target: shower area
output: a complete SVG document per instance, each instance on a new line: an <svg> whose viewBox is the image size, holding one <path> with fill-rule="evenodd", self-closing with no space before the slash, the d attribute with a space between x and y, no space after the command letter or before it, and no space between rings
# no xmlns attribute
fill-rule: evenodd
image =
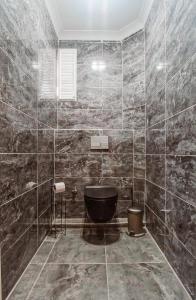
<svg viewBox="0 0 196 300"><path fill-rule="evenodd" d="M196 299L196 115L196 2L192 0L155 0L143 7L143 23L123 36L92 39L59 36L50 0L0 0L0 233L0 300L84 300L131 300L185 300ZM84 192L86 186L113 186L118 194L117 206L113 219L102 224L103 236L97 237L97 224L87 220ZM76 75L75 98L62 97L59 76L62 65L61 53L76 54ZM127 235L127 208L137 205L144 211L143 221L146 233L142 238L135 238ZM108 145L104 148L92 147L92 138L106 138ZM65 193L54 193L53 185L59 182L65 183Z"/></svg>

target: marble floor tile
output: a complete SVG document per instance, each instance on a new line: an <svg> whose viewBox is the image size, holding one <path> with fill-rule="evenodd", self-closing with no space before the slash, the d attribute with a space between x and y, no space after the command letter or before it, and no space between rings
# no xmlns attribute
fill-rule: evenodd
<svg viewBox="0 0 196 300"><path fill-rule="evenodd" d="M129 237L126 233L122 234L121 233L120 239L119 239L113 243L110 244L109 241L114 238L111 236L106 236L106 248L107 262L110 263L138 263L142 262L149 263L153 262L152 263L164 261L164 259L161 254L154 242L148 234L140 238Z"/></svg>
<svg viewBox="0 0 196 300"><path fill-rule="evenodd" d="M52 264L47 264L44 269L28 300L94 300L107 300L107 290L106 269L105 265L89 265L91 264L85 265Z"/></svg>
<svg viewBox="0 0 196 300"><path fill-rule="evenodd" d="M46 261L50 252L51 251L53 246L54 246L54 242L46 241L44 241L31 261L31 264L44 264Z"/></svg>
<svg viewBox="0 0 196 300"><path fill-rule="evenodd" d="M50 263L95 263L105 263L105 246L102 242L101 245L90 243L89 243L82 238L81 236L75 235L71 235L69 236L61 236L61 237L57 242L53 250L52 251L48 261Z"/></svg>
<svg viewBox="0 0 196 300"><path fill-rule="evenodd" d="M172 271L167 264L160 263L158 264L128 264L108 265L108 276L109 290L110 300L152 300L186 300L190 299L176 278Z"/></svg>

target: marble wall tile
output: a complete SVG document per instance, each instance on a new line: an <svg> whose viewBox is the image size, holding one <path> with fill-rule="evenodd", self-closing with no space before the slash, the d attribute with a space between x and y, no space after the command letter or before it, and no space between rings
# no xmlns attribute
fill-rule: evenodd
<svg viewBox="0 0 196 300"><path fill-rule="evenodd" d="M145 106L140 106L140 107L124 109L123 114L123 128L126 129L138 129L145 128Z"/></svg>
<svg viewBox="0 0 196 300"><path fill-rule="evenodd" d="M149 128L147 128L146 133L146 153L149 154L165 154L166 137L165 122L165 121L162 122L157 124Z"/></svg>
<svg viewBox="0 0 196 300"><path fill-rule="evenodd" d="M0 176L1 188L1 192L0 203L2 204L14 198L27 191L31 187L32 183L37 184L37 158L35 154L0 154L1 175Z"/></svg>
<svg viewBox="0 0 196 300"><path fill-rule="evenodd" d="M56 154L55 163L55 176L58 177L100 177L101 175L101 168L102 162L101 155L97 154Z"/></svg>
<svg viewBox="0 0 196 300"><path fill-rule="evenodd" d="M125 130L103 130L103 135L104 135L108 136L109 142L109 150L107 151L114 153L133 153L133 131Z"/></svg>
<svg viewBox="0 0 196 300"><path fill-rule="evenodd" d="M132 177L133 173L132 175L133 169L132 171L133 161L133 157L132 155L124 154L103 154L103 158L102 173L103 177Z"/></svg>
<svg viewBox="0 0 196 300"><path fill-rule="evenodd" d="M85 41L87 42L81 41L77 41L77 63L80 64L90 64L94 61L100 60L102 57L102 43L100 42L95 42Z"/></svg>
<svg viewBox="0 0 196 300"><path fill-rule="evenodd" d="M131 208L132 203L133 202L129 200L127 201L118 201L117 206L116 217L121 218L127 218L127 210L130 206Z"/></svg>
<svg viewBox="0 0 196 300"><path fill-rule="evenodd" d="M138 155L134 155L133 170L135 179L136 178L145 178L146 163L146 159L145 155L141 154L136 154Z"/></svg>
<svg viewBox="0 0 196 300"><path fill-rule="evenodd" d="M126 84L126 82L124 82L123 89L123 108L136 107L140 106L145 104L144 85L144 77L142 74L141 77L140 76L139 81L133 84Z"/></svg>
<svg viewBox="0 0 196 300"><path fill-rule="evenodd" d="M123 64L126 65L132 65L136 63L134 62L140 61L144 56L144 32L145 31L141 30L131 36L123 40L122 44L123 58Z"/></svg>
<svg viewBox="0 0 196 300"><path fill-rule="evenodd" d="M168 154L167 159L167 178L166 182L168 191L169 191L178 196L182 199L195 206L196 204L195 196L196 168L196 157L192 156L169 156Z"/></svg>
<svg viewBox="0 0 196 300"><path fill-rule="evenodd" d="M141 60L132 65L124 65L123 68L123 81L124 85L129 85L138 82L143 78L144 74L144 60L145 59Z"/></svg>
<svg viewBox="0 0 196 300"><path fill-rule="evenodd" d="M113 87L111 88L103 88L102 91L102 105L103 109L122 109L122 89L121 87L117 88ZM101 97L99 100L100 101Z"/></svg>
<svg viewBox="0 0 196 300"><path fill-rule="evenodd" d="M165 190L156 186L152 183L148 181L146 181L146 203L157 216L165 223L165 212L163 211L166 207L166 203Z"/></svg>
<svg viewBox="0 0 196 300"><path fill-rule="evenodd" d="M84 200L82 201L73 202L75 201L66 201L66 218L84 218L85 214L85 209ZM60 212L57 208L57 212L58 216L60 216Z"/></svg>
<svg viewBox="0 0 196 300"><path fill-rule="evenodd" d="M196 76L195 72L196 68L196 55L194 55L184 66L180 71L176 73L174 77L168 82L167 87L166 99L167 109L167 116L169 117L195 104L196 104Z"/></svg>
<svg viewBox="0 0 196 300"><path fill-rule="evenodd" d="M134 153L137 154L145 154L145 130L143 129L136 129L138 130L134 130L134 142L133 147L134 145Z"/></svg>
<svg viewBox="0 0 196 300"><path fill-rule="evenodd" d="M103 44L103 59L106 63L108 65L121 65L122 63L122 47L121 42L116 42L104 41Z"/></svg>
<svg viewBox="0 0 196 300"><path fill-rule="evenodd" d="M195 119L196 111L196 106L194 106L194 107L184 111L177 115L167 120L167 141L166 139L167 147L167 153L170 154L191 155L195 155L196 153L196 117Z"/></svg>
<svg viewBox="0 0 196 300"><path fill-rule="evenodd" d="M45 125L46 129L48 126L54 128L56 128L57 124L57 103L55 99L53 100L42 100L40 99L38 103L38 120L43 123L42 128L45 123L46 127Z"/></svg>
<svg viewBox="0 0 196 300"><path fill-rule="evenodd" d="M50 207L51 207L52 196L52 190L53 180L50 180L38 186L38 196L37 200L38 206L38 216L39 216Z"/></svg>
<svg viewBox="0 0 196 300"><path fill-rule="evenodd" d="M177 2L173 1L175 0L170 1L166 0L166 13L167 17L166 21L167 39L167 80L170 80L177 71L181 68L182 64L188 60L196 51L196 47L194 42L195 40L195 15L194 13L196 9L196 5L194 1L187 1L185 2L181 0Z"/></svg>
<svg viewBox="0 0 196 300"><path fill-rule="evenodd" d="M175 238L175 236L171 233L169 233L165 238L165 253L166 257L170 263L171 263L177 274L182 281L185 286L192 296L193 300L195 297L196 288L195 290L196 283L195 273L196 265L196 259L190 254L179 240Z"/></svg>
<svg viewBox="0 0 196 300"><path fill-rule="evenodd" d="M165 186L165 155L147 155L146 158L146 177L149 181L154 183L159 186L164 188Z"/></svg>
<svg viewBox="0 0 196 300"><path fill-rule="evenodd" d="M48 180L53 178L54 176L54 155L52 154L38 154L38 183L41 183Z"/></svg>
<svg viewBox="0 0 196 300"><path fill-rule="evenodd" d="M139 205L140 207L144 208L145 196L145 180L143 179L134 178L133 196L133 201L135 205Z"/></svg>
<svg viewBox="0 0 196 300"><path fill-rule="evenodd" d="M151 126L165 119L165 87L158 92L159 93L154 94L150 94L147 96L146 97L146 116L147 126Z"/></svg>
<svg viewBox="0 0 196 300"><path fill-rule="evenodd" d="M120 110L111 110L91 109L87 110L83 109L82 110L74 109L68 109L64 110L60 109L62 110L58 110L58 123L59 129L114 129L121 129L122 127L122 111Z"/></svg>
<svg viewBox="0 0 196 300"><path fill-rule="evenodd" d="M130 177L103 177L99 179L99 184L102 185L111 185L115 187L118 191L118 201L132 201L133 197L133 179Z"/></svg>
<svg viewBox="0 0 196 300"><path fill-rule="evenodd" d="M121 88L122 86L122 66L114 66L112 65L107 67L106 68L101 74L102 84L103 87L117 87Z"/></svg>
<svg viewBox="0 0 196 300"><path fill-rule="evenodd" d="M176 235L178 239L182 242L192 255L196 258L196 207L194 207L174 196L169 193L167 193L167 199L166 206L169 211L170 209L170 211L167 215L167 224L168 228L172 231L172 233Z"/></svg>
<svg viewBox="0 0 196 300"><path fill-rule="evenodd" d="M92 69L91 65L85 65L81 64L83 65L77 65L77 86L78 88L89 87L101 87L101 74L99 71L95 70Z"/></svg>
<svg viewBox="0 0 196 300"><path fill-rule="evenodd" d="M157 243L161 250L164 251L165 247L164 249L165 244L164 237L167 233L167 229L166 228L159 218L155 215L151 209L146 205L145 209L146 211L146 224L148 229Z"/></svg>
<svg viewBox="0 0 196 300"><path fill-rule="evenodd" d="M4 205L0 207L0 234L1 254L3 255L16 241L33 223L37 216L37 190L35 187L34 189L24 194Z"/></svg>
<svg viewBox="0 0 196 300"><path fill-rule="evenodd" d="M42 242L46 236L48 234L51 227L51 209L50 207L43 213L38 218L38 242L37 240L38 246L42 243Z"/></svg>
<svg viewBox="0 0 196 300"><path fill-rule="evenodd" d="M8 106L0 101L0 129L1 127L0 134L0 153L16 153L18 152L23 153L27 152L30 153L37 153L37 122L33 119L15 109Z"/></svg>
<svg viewBox="0 0 196 300"><path fill-rule="evenodd" d="M54 130L46 129L39 129L38 132L38 153L54 153Z"/></svg>
<svg viewBox="0 0 196 300"><path fill-rule="evenodd" d="M9 292L10 292L14 285L25 269L27 264L35 253L37 249L37 226L33 225L30 229L26 231L24 235L16 242L14 246L7 251L1 258L1 267L3 276L2 277L2 287L3 299L5 299Z"/></svg>

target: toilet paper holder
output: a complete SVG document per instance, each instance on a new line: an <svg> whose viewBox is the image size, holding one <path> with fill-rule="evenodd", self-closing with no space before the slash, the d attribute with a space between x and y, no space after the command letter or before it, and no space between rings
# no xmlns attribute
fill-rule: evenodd
<svg viewBox="0 0 196 300"><path fill-rule="evenodd" d="M54 200L54 205L52 205L52 199L51 202L51 210L53 215L53 219L54 221L52 225L52 232L54 228L55 237L56 239L57 233L57 226L58 228L60 227L62 231L66 229L66 221L65 223L66 217L66 202L64 199L63 194L65 191L65 186L64 182L59 182L51 185L51 192L53 196L51 198L55 199ZM60 213L58 216L56 213L59 209L57 211L56 207L57 209L60 204ZM59 201L57 198L55 197L59 197ZM52 208L53 206L53 210Z"/></svg>

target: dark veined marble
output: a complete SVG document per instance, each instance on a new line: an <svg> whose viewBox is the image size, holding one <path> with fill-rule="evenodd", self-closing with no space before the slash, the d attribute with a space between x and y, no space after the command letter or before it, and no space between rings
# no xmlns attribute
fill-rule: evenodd
<svg viewBox="0 0 196 300"><path fill-rule="evenodd" d="M48 129L39 129L38 132L38 153L54 153L54 130Z"/></svg>
<svg viewBox="0 0 196 300"><path fill-rule="evenodd" d="M108 151L114 153L133 153L133 131L125 130L103 130L103 135L109 136L108 137L109 143L109 147Z"/></svg>
<svg viewBox="0 0 196 300"><path fill-rule="evenodd" d="M86 265L84 264L80 265L62 264L47 264L44 269L39 280L32 291L29 300L48 299L57 299L61 300L65 299L70 299L77 300L75 299L88 300L97 300L101 299L103 300L107 300L107 288L106 269L105 265L91 264Z"/></svg>
<svg viewBox="0 0 196 300"><path fill-rule="evenodd" d="M169 193L167 193L167 197L166 208L170 211L167 215L167 225L169 229L172 229L172 231L191 253L196 259L196 207L192 206L189 204L174 196Z"/></svg>
<svg viewBox="0 0 196 300"><path fill-rule="evenodd" d="M146 163L146 159L145 155L141 154L136 154L138 155L134 155L134 159L133 166L134 166L133 170L134 174L134 178L145 178Z"/></svg>
<svg viewBox="0 0 196 300"><path fill-rule="evenodd" d="M111 65L111 66L107 68L106 66L105 70L101 73L102 86L105 87L117 87L121 88L122 86L122 65L120 66Z"/></svg>
<svg viewBox="0 0 196 300"><path fill-rule="evenodd" d="M142 74L141 76L138 81L138 82L131 84L133 83L128 84L125 82L124 81L123 90L123 108L136 107L140 106L145 104L144 85L144 78Z"/></svg>
<svg viewBox="0 0 196 300"><path fill-rule="evenodd" d="M110 299L113 300L119 299L128 300L132 299L137 300L145 299L148 300L159 300L163 299L168 300L175 299L184 300L188 300L189 298L185 291L182 289L180 284L167 264L163 263L158 264L143 263L139 264L108 264L108 278L110 295Z"/></svg>
<svg viewBox="0 0 196 300"><path fill-rule="evenodd" d="M165 155L147 155L146 158L146 178L150 181L161 187L165 187Z"/></svg>
<svg viewBox="0 0 196 300"><path fill-rule="evenodd" d="M154 94L150 94L146 96L146 116L147 126L151 126L165 119L165 87L158 92Z"/></svg>
<svg viewBox="0 0 196 300"><path fill-rule="evenodd" d="M167 153L175 155L175 154L184 155L195 155L196 153L196 116L195 118L196 112L196 106L193 107L188 109L167 120L167 141L166 139L167 147Z"/></svg>
<svg viewBox="0 0 196 300"><path fill-rule="evenodd" d="M52 154L38 154L38 182L41 183L50 179L53 178L54 174L54 155Z"/></svg>
<svg viewBox="0 0 196 300"><path fill-rule="evenodd" d="M102 105L103 109L113 109L111 110L118 109L122 109L122 87L113 87L109 88L103 88L102 91Z"/></svg>
<svg viewBox="0 0 196 300"><path fill-rule="evenodd" d="M38 237L37 242L38 246L40 245L46 236L49 232L51 228L51 207L50 207L44 211L38 218Z"/></svg>
<svg viewBox="0 0 196 300"><path fill-rule="evenodd" d="M38 216L40 216L45 210L51 206L51 202L53 195L51 194L52 190L53 180L48 180L48 181L38 186L38 196L37 200L38 206Z"/></svg>
<svg viewBox="0 0 196 300"><path fill-rule="evenodd" d="M102 176L105 177L132 177L132 173L133 159L132 155L124 154L103 154L102 172Z"/></svg>
<svg viewBox="0 0 196 300"><path fill-rule="evenodd" d="M136 154L145 154L145 139L146 135L145 133L145 129L137 129L135 130L134 131L134 144L133 142L134 152Z"/></svg>
<svg viewBox="0 0 196 300"><path fill-rule="evenodd" d="M138 32L123 40L122 44L123 58L123 64L126 65L131 65L135 64L135 62L142 60L143 60L144 54L144 31L142 30L138 31Z"/></svg>
<svg viewBox="0 0 196 300"><path fill-rule="evenodd" d="M91 65L85 64L78 64L77 67L77 84L78 88L88 87L92 87L95 88L101 87L102 80L101 79L101 74L99 71L95 70L92 69Z"/></svg>
<svg viewBox="0 0 196 300"><path fill-rule="evenodd" d="M38 119L41 123L42 121L42 129L44 126L45 123L45 128L52 127L52 128L56 128L57 124L57 102L54 98L54 100L40 99L38 103Z"/></svg>
<svg viewBox="0 0 196 300"><path fill-rule="evenodd" d="M103 44L103 59L106 63L108 65L121 65L122 63L122 47L121 42L104 41Z"/></svg>
<svg viewBox="0 0 196 300"><path fill-rule="evenodd" d="M157 124L149 128L147 128L146 133L146 153L149 154L165 154L166 138L165 121L162 122Z"/></svg>
<svg viewBox="0 0 196 300"><path fill-rule="evenodd" d="M178 196L189 203L194 205L195 207L196 202L195 195L196 185L195 187L196 177L196 157L192 156L169 156L168 154L167 159L167 178L166 182L168 191L169 191Z"/></svg>
<svg viewBox="0 0 196 300"><path fill-rule="evenodd" d="M77 42L75 45L77 49L77 63L80 64L90 64L94 61L100 60L102 57L102 43L100 42L95 42L87 41L85 42L81 41L77 41Z"/></svg>

